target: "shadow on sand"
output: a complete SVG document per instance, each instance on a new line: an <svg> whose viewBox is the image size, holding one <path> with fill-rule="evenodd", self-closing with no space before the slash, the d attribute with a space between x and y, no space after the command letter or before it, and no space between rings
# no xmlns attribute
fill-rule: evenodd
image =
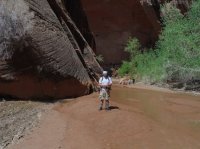
<svg viewBox="0 0 200 149"><path fill-rule="evenodd" d="M109 109L111 110L115 110L115 109L119 110L121 109L117 106L110 106Z"/></svg>

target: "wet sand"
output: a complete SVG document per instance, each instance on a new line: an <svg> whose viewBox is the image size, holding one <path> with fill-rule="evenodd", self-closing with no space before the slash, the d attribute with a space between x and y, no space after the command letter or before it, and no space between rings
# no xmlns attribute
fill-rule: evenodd
<svg viewBox="0 0 200 149"><path fill-rule="evenodd" d="M199 149L200 147L200 96L194 96L183 93L176 93L159 91L155 91L147 89L131 88L124 88L115 86L111 93L111 106L112 110L108 112L104 111L98 111L98 93L87 96L81 97L71 101L65 100L54 105L52 109L41 122L40 127L35 129L32 134L28 135L17 144L13 144L9 149L147 149Z"/></svg>

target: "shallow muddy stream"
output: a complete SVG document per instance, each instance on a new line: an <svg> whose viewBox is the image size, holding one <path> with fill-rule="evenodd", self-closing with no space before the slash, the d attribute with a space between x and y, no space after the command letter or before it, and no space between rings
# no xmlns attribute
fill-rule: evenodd
<svg viewBox="0 0 200 149"><path fill-rule="evenodd" d="M183 124L189 126L194 129L199 129L200 131L200 97L199 95L195 95L184 93L180 93L164 92L140 89L130 88L114 87L114 88L111 93L112 101L115 101L122 104L128 105L130 106L130 110L135 110L146 116L151 119L164 125L177 125L181 127L180 124Z"/></svg>
<svg viewBox="0 0 200 149"><path fill-rule="evenodd" d="M64 100L54 105L50 114L46 115L39 128L35 131L21 143L12 147L11 149L42 149L46 148L51 149L113 149L200 149L200 96L196 96L184 93L174 93L170 91L155 91L147 89L141 89L121 87L114 86L111 95L111 111L107 112L105 110L101 111L98 111L98 106L99 102L97 93L78 98L75 100Z"/></svg>
<svg viewBox="0 0 200 149"><path fill-rule="evenodd" d="M163 135L161 140L163 144L171 142L172 147L179 148L181 144L185 144L186 146L183 146L183 148L198 148L200 144L196 145L195 140L200 140L200 96L186 93L174 93L170 91L156 91L145 89L139 89L123 87L114 87L111 94L112 100L118 103L126 105L129 107L128 110L134 112L138 112L149 120L151 126L151 122L157 125L160 129L161 134ZM188 145L188 147L186 143L194 145Z"/></svg>

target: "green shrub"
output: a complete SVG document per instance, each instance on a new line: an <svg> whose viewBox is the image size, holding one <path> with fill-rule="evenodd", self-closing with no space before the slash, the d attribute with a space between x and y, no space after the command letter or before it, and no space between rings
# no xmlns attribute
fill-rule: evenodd
<svg viewBox="0 0 200 149"><path fill-rule="evenodd" d="M133 61L132 63L132 58L133 60L135 56L139 54L139 50L140 46L139 40L135 38L130 38L127 43L125 50L127 52L130 54L130 58L131 60L130 62L124 61L119 70L118 71L119 75L121 76L128 75L126 74L130 75L134 75L135 73L135 65Z"/></svg>
<svg viewBox="0 0 200 149"><path fill-rule="evenodd" d="M137 79L149 82L156 82L179 81L187 81L195 78L200 77L200 22L200 0L196 0L198 1L194 1L189 12L185 16L181 14L179 10L171 4L166 4L162 7L163 21L163 29L158 41L155 49L150 49L142 53L138 50L140 46L138 41L134 38L129 41L125 50L130 53L131 57L130 62L123 63L122 67L120 69L121 72L130 74ZM125 69L127 71L121 71Z"/></svg>
<svg viewBox="0 0 200 149"><path fill-rule="evenodd" d="M136 38L130 38L128 41L128 42L125 48L125 51L129 53L132 60L132 58L134 58L138 53L139 55L139 51L140 45L139 40Z"/></svg>
<svg viewBox="0 0 200 149"><path fill-rule="evenodd" d="M123 75L129 74L132 69L131 64L130 62L124 61L120 68L119 67L118 74L121 76L125 76Z"/></svg>
<svg viewBox="0 0 200 149"><path fill-rule="evenodd" d="M165 26L163 31L158 42L156 51L157 49L159 56L163 59L162 66L164 70L163 72L165 76L165 80L180 81L185 81L190 80L195 77L199 74L200 64L200 37L199 39L200 33L200 26L199 22L200 14L199 10L200 4L200 0L194 1L192 6L188 13L188 15L184 16L175 7L171 6L169 10L169 4L164 5L163 10L166 12L164 16L164 20Z"/></svg>

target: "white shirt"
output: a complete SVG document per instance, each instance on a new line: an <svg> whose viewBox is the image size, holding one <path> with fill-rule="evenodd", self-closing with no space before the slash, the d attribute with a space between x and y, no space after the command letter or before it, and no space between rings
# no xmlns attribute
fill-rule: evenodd
<svg viewBox="0 0 200 149"><path fill-rule="evenodd" d="M104 85L105 86L113 84L112 83L112 79L110 77L106 78L105 77L101 77L99 80L99 84Z"/></svg>

